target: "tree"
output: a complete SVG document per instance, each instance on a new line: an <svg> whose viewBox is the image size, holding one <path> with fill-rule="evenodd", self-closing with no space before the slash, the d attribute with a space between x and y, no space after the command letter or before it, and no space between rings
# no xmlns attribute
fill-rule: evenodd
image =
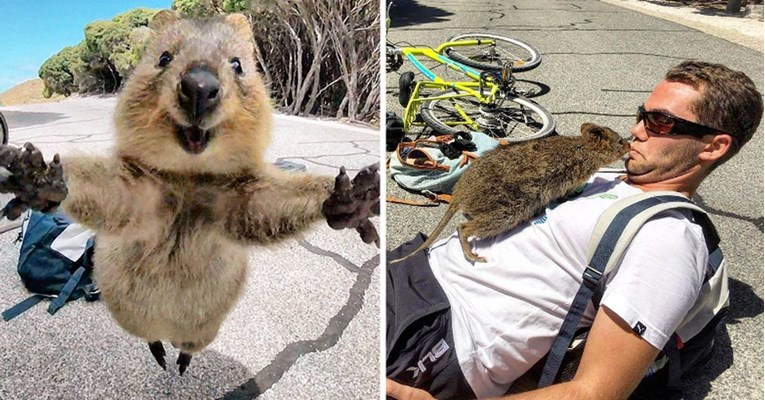
<svg viewBox="0 0 765 400"><path fill-rule="evenodd" d="M277 0L174 0L170 8L175 10L184 17L199 18L204 18L226 13L232 13L249 11L253 8L253 3L272 3Z"/></svg>
<svg viewBox="0 0 765 400"><path fill-rule="evenodd" d="M40 76L46 83L46 94L59 93L69 96L72 92L88 93L93 92L110 93L116 91L132 70L145 50L146 42L149 36L148 23L159 10L137 8L116 16L110 21L95 21L85 26L84 33L85 38L81 43L55 55L45 62L40 70Z"/></svg>
<svg viewBox="0 0 765 400"><path fill-rule="evenodd" d="M174 0L171 8L183 16L197 18L242 11L252 23L257 61L279 109L290 114L318 114L367 121L377 119L380 102L379 57L379 11L373 0ZM114 92L130 73L144 52L150 33L148 24L158 10L134 9L115 17L110 21L96 21L85 26L85 39L73 50L51 57L40 70L40 75L46 82L46 91L60 93Z"/></svg>
<svg viewBox="0 0 765 400"><path fill-rule="evenodd" d="M82 68L83 64L80 58L82 47L78 45L66 47L51 57L43 63L38 71L38 75L43 81L45 85L44 94L46 98L51 96L54 92L68 96L78 91L78 87L75 82L76 71Z"/></svg>
<svg viewBox="0 0 765 400"><path fill-rule="evenodd" d="M282 111L293 114L310 114L329 115L367 121L377 118L379 107L379 11L372 0L284 0L276 2L270 0L253 2L251 13L258 61L267 80L270 84L275 103Z"/></svg>

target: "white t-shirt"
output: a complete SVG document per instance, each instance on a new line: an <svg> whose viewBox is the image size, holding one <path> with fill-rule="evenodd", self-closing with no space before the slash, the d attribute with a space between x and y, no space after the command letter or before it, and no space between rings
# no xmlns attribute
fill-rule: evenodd
<svg viewBox="0 0 765 400"><path fill-rule="evenodd" d="M580 195L563 203L551 205L542 215L508 233L480 241L471 240L473 251L486 258L487 262L472 264L466 261L456 234L435 244L428 255L434 275L443 288L451 304L455 349L462 371L478 398L503 395L512 383L549 351L580 285L586 262L586 251L592 231L601 213L619 199L641 192L612 174L600 174L592 177ZM633 328L639 323L644 327L642 337L655 348L661 349L694 303L702 284L708 256L702 229L685 218L685 211L671 210L660 214L643 225L632 241L620 264L606 279L607 286L601 304L613 311ZM582 318L581 326L590 326L596 314L591 303Z"/></svg>

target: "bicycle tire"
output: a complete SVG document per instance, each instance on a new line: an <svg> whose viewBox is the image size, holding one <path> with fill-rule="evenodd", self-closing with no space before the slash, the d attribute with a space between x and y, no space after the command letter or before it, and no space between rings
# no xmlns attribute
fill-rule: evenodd
<svg viewBox="0 0 765 400"><path fill-rule="evenodd" d="M429 100L424 101L420 109L420 113L424 122L438 133L455 135L473 130L464 124L460 125L453 125L459 121L465 121L453 106L457 102L465 113L478 124L481 131L491 136L503 138L510 142L517 142L545 137L555 132L555 123L551 114L542 106L523 97L509 96L502 99L496 109L492 109L488 118L486 110L481 110L481 104L476 97L469 96L464 97ZM455 93L460 95L459 89L450 89L433 94L432 97L441 96Z"/></svg>
<svg viewBox="0 0 765 400"><path fill-rule="evenodd" d="M413 72L409 71L403 73L399 78L399 104L403 107L407 107L409 101L413 90L413 86L415 75Z"/></svg>
<svg viewBox="0 0 765 400"><path fill-rule="evenodd" d="M519 72L528 71L535 68L541 64L542 58L541 53L535 48L529 44L520 40L494 34L472 33L466 33L453 36L447 41L455 41L469 39L493 39L495 44L491 46L479 45L471 46L445 47L441 53L456 61L469 66L485 70L501 70L504 63L510 63L513 72ZM477 54L472 54L468 51L480 50Z"/></svg>
<svg viewBox="0 0 765 400"><path fill-rule="evenodd" d="M5 146L8 142L9 138L9 129L7 123L4 116L0 112L0 143L4 144Z"/></svg>

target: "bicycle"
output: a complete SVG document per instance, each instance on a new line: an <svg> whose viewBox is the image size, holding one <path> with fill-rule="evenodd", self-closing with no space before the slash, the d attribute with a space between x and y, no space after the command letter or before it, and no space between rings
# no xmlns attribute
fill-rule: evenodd
<svg viewBox="0 0 765 400"><path fill-rule="evenodd" d="M510 142L535 139L554 133L555 124L552 116L545 108L523 96L515 87L514 73L531 70L541 63L541 53L528 44L519 40L493 34L467 33L454 36L434 49L426 46L414 46L400 47L390 42L386 42L386 72L397 71L404 63L404 57L426 77L428 81L414 81L414 72L404 72L399 79L399 102L405 109L403 119L405 132L409 132L412 126L423 123L439 133L457 135L467 131L481 131L495 137L501 137ZM422 63L418 57L425 57L469 78L469 81L446 81ZM425 93L434 89L439 91L431 94ZM514 56L520 51L525 56Z"/></svg>
<svg viewBox="0 0 765 400"><path fill-rule="evenodd" d="M4 145L8 143L9 137L9 131L7 123L1 112L0 114L0 144Z"/></svg>

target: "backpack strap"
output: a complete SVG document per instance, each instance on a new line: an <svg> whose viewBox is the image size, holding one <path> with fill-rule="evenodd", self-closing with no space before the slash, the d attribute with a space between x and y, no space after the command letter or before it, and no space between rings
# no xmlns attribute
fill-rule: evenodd
<svg viewBox="0 0 765 400"><path fill-rule="evenodd" d="M539 388L551 385L556 377L564 357L589 302L600 283L602 276L614 269L626 248L643 223L658 213L672 208L689 208L703 214L703 210L688 199L676 192L662 191L655 191L641 193L618 201L608 208L600 217L593 231L587 253L588 264L583 274L583 282L573 301L568 313L550 350L539 383Z"/></svg>
<svg viewBox="0 0 765 400"><path fill-rule="evenodd" d="M33 295L3 312L2 316L5 321L8 321L27 311L32 307L40 302L44 299L53 297L52 301L48 308L48 313L53 316L57 310L63 306L70 297L85 273L86 268L81 266L74 272L61 291L58 295L54 297L48 295L38 294Z"/></svg>
<svg viewBox="0 0 765 400"><path fill-rule="evenodd" d="M618 201L603 213L596 224L591 237L587 253L587 257L592 267L592 263L604 264L603 275L608 274L615 268L623 253L641 226L649 219L659 212L675 208L688 208L706 216L705 211L696 205L692 201L676 192L666 191L654 191L641 193Z"/></svg>
<svg viewBox="0 0 765 400"><path fill-rule="evenodd" d="M452 199L452 195L448 194L443 194L435 193L428 190L424 190L419 193L427 197L427 201L421 201L411 200L389 196L386 197L386 202L392 203L409 205L416 206L424 206L429 207L438 206L442 203L451 203Z"/></svg>
<svg viewBox="0 0 765 400"><path fill-rule="evenodd" d="M35 294L6 310L2 312L2 316L4 321L9 321L14 318L21 314L40 302L44 299L50 297L48 296L39 294Z"/></svg>
<svg viewBox="0 0 765 400"><path fill-rule="evenodd" d="M48 308L48 313L53 316L57 310L62 307L72 294L77 285L80 281L85 271L85 267L80 266L72 275L63 288L59 294L55 297L51 303Z"/></svg>

